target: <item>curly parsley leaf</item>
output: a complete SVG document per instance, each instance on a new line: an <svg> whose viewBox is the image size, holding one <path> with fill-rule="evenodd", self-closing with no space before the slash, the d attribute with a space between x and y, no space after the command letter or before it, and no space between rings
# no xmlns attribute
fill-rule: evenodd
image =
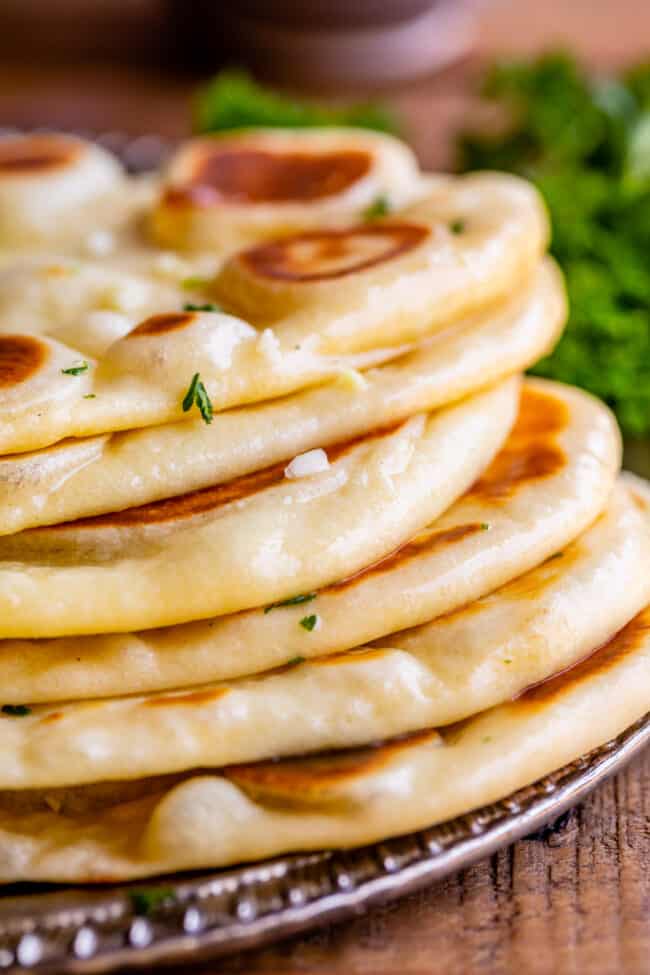
<svg viewBox="0 0 650 975"><path fill-rule="evenodd" d="M322 104L303 99L298 99L261 85L245 72L238 70L224 70L199 90L194 103L194 127L200 132L222 131L252 127L278 127L351 126L386 132L396 132L398 128L396 119L386 107L378 103L370 102L339 106Z"/></svg>
<svg viewBox="0 0 650 975"><path fill-rule="evenodd" d="M499 135L465 134L460 141L461 169L506 169L532 180L544 196L550 212L553 233L552 252L565 272L570 303L570 315L566 331L553 352L531 369L533 373L584 387L611 405L626 436L641 437L650 434L650 262L646 259L650 245L650 65L640 65L620 78L592 79L571 56L556 53L531 61L496 65L486 78L485 93L500 104L511 124Z"/></svg>

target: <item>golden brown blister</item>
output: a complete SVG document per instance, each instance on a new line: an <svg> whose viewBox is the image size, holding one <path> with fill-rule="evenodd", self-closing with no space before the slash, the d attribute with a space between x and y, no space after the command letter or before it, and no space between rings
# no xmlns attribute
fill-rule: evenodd
<svg viewBox="0 0 650 975"><path fill-rule="evenodd" d="M363 212L379 199L387 209L399 207L425 192L424 182L410 148L394 138L367 131L333 128L317 130L256 130L194 139L184 144L172 160L164 176L163 187L151 215L152 236L164 246L199 251L206 249L223 253L276 236L362 217Z"/></svg>

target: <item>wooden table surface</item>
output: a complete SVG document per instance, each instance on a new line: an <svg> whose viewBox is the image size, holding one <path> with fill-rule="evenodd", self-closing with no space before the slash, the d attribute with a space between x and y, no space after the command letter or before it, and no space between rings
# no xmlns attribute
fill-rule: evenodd
<svg viewBox="0 0 650 975"><path fill-rule="evenodd" d="M650 973L650 756L648 752L550 831L525 840L445 882L355 919L266 949L191 969L198 975L422 975L476 972L494 975L605 975ZM400 88L392 97L407 121L414 145L426 166L444 166L450 159L451 133L478 108L474 93L478 65L497 52L531 52L549 45L571 46L598 68L608 68L650 53L650 0L498 0L484 5L474 57L436 77ZM0 125L50 124L99 130L120 129L134 134L156 132L175 138L188 132L187 102L192 84L187 78L172 78L149 69L109 68L96 65L53 67L4 62L0 64Z"/></svg>

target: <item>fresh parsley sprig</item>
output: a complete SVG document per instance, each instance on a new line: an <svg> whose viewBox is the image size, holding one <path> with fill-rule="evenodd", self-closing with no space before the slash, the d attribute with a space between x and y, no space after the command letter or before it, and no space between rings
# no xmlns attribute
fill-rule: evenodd
<svg viewBox="0 0 650 975"><path fill-rule="evenodd" d="M183 412L189 412L195 405L199 410L201 416L206 424L212 423L213 417L213 407L210 398L200 377L200 373L196 372L193 377L183 400L182 405Z"/></svg>
<svg viewBox="0 0 650 975"><path fill-rule="evenodd" d="M553 233L552 252L565 272L571 311L566 331L553 352L532 369L534 373L587 388L613 407L624 433L634 438L650 435L650 120L650 63L640 65L617 78L592 77L568 54L551 54L535 60L496 64L485 81L485 94L497 102L511 121L506 130L492 135L466 133L459 145L461 169L497 169L515 172L533 181L544 196L550 212Z"/></svg>

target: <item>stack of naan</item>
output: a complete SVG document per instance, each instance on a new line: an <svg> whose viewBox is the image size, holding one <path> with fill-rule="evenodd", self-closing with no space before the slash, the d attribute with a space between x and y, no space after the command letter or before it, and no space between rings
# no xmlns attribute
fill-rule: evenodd
<svg viewBox="0 0 650 975"><path fill-rule="evenodd" d="M105 881L235 863L289 851L359 844L423 827L503 797L613 737L647 711L650 691L650 489L620 472L620 435L608 408L581 391L521 375L554 346L567 312L560 273L547 256L547 218L534 189L509 175L481 174L458 178L424 175L405 146L386 136L348 130L247 132L189 142L156 178L130 179L102 148L57 134L0 141L0 872L3 880Z"/></svg>

